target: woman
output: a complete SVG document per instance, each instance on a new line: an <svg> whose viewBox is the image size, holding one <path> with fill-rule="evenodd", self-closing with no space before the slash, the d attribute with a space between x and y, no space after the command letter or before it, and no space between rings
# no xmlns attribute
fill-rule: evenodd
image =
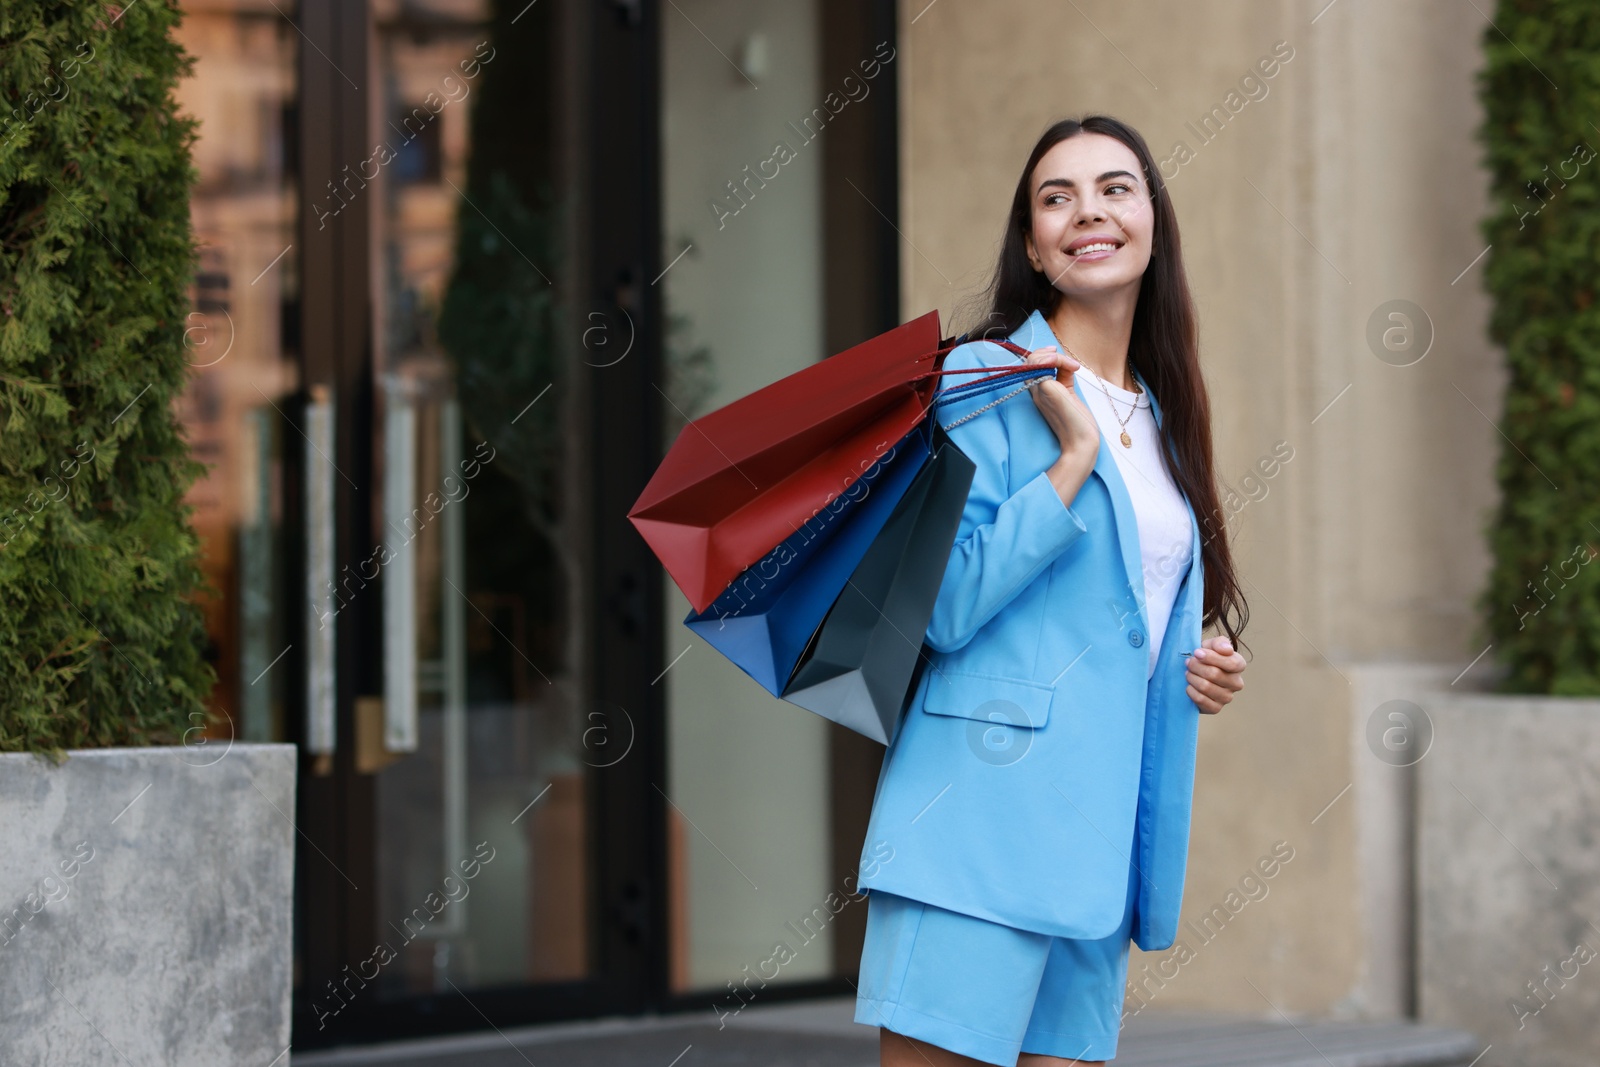
<svg viewBox="0 0 1600 1067"><path fill-rule="evenodd" d="M996 271L984 337L1005 337L1057 372L996 403L1011 390L941 406L938 421L977 468L925 640L931 650L880 774L858 884L871 892L855 1019L881 1028L881 1061L886 1067L984 1063L1031 1065L1103 1062L1116 1054L1130 941L1157 951L1174 942L1186 863L1198 715L1219 712L1243 686L1244 659L1233 647L1248 617L1226 541L1213 479L1209 413L1175 217L1144 139L1117 119L1093 116L1056 123L1039 139L1018 181ZM1018 356L980 340L951 351L946 369L1015 366ZM1201 624L1226 631L1200 643Z"/></svg>

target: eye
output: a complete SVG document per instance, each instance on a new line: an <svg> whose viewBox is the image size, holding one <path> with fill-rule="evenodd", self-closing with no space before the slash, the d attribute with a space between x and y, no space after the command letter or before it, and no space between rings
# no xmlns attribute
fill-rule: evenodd
<svg viewBox="0 0 1600 1067"><path fill-rule="evenodd" d="M1131 193L1132 189L1129 185L1119 182L1115 182L1105 187L1108 193L1116 190L1120 190L1125 193Z"/></svg>
<svg viewBox="0 0 1600 1067"><path fill-rule="evenodd" d="M1054 206L1059 203L1065 202L1066 198L1065 194L1060 192L1053 192L1045 196L1042 202L1047 206Z"/></svg>

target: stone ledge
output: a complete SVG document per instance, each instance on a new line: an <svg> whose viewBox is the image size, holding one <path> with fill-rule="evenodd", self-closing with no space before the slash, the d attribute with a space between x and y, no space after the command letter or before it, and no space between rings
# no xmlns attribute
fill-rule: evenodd
<svg viewBox="0 0 1600 1067"><path fill-rule="evenodd" d="M1418 765L1417 864L1419 1007L1425 1020L1471 1027L1496 1049L1484 1065L1504 1063L1528 1067L1593 1067L1600 1010L1600 849L1595 813L1600 810L1600 699L1439 692L1427 701L1433 732L1433 747Z"/></svg>

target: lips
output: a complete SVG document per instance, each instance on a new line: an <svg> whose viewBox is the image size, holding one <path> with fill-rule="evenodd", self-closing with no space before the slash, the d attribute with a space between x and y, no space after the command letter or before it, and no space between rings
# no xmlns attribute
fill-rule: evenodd
<svg viewBox="0 0 1600 1067"><path fill-rule="evenodd" d="M1080 237L1069 244L1065 250L1068 255L1074 257L1103 253L1111 253L1123 246L1124 242L1109 235L1101 235L1097 234Z"/></svg>

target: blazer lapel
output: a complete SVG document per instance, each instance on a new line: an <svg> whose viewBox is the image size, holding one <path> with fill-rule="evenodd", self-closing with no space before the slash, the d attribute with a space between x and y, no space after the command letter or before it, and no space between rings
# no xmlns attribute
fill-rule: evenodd
<svg viewBox="0 0 1600 1067"><path fill-rule="evenodd" d="M1145 591L1141 550L1138 539L1137 518L1129 495L1105 435L1102 431L1093 472L1101 478L1109 493L1113 506L1120 549L1126 572L1129 577L1129 590L1135 598L1139 618L1148 639L1154 639L1150 634L1145 607ZM1087 408L1088 402L1081 385L1075 374L1073 382L1074 387Z"/></svg>

